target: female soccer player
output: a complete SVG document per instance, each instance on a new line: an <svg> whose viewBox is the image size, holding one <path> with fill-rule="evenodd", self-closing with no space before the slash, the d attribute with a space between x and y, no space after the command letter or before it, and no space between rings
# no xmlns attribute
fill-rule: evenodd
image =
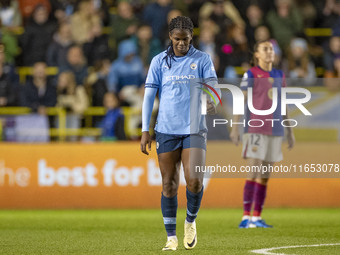
<svg viewBox="0 0 340 255"><path fill-rule="evenodd" d="M288 119L288 115L282 116L281 113L280 99L275 112L269 115L256 115L251 113L248 108L245 118L245 127L243 139L243 157L248 159L249 166L273 166L274 163L282 160L282 152L281 148L284 129L281 123L283 119ZM264 41L259 41L254 48L254 66L244 74L241 84L241 88L244 92L245 98L247 98L247 89L252 88L253 105L256 110L266 110L271 108L272 104L273 88L277 88L279 96L281 93L281 88L286 86L285 77L282 71L273 68L273 64L275 55L272 43L268 40ZM273 227L265 223L261 218L261 214L265 199L269 174L256 173L252 173L246 181L244 188L244 198L243 196L244 209L243 218L238 228L254 228L259 227L266 228ZM237 125L233 125L230 137L234 144L238 145L239 141L239 130ZM295 141L294 135L290 127L287 127L287 133L288 149L293 148ZM233 122L239 122L240 115L235 115ZM258 120L251 125L248 125L249 120ZM252 218L250 216L253 203L254 207ZM266 119L276 119L276 121L266 121ZM288 122L284 123L289 126ZM261 127L260 123L264 123Z"/></svg>
<svg viewBox="0 0 340 255"><path fill-rule="evenodd" d="M214 84L217 80L216 73L209 55L196 49L191 45L193 34L193 23L188 17L178 16L169 23L169 31L170 43L167 50L154 57L151 63L145 84L145 91L142 116L143 121L142 126L141 151L148 155L147 148L151 151L151 138L149 132L149 127L153 104L157 91L159 95L159 110L155 128L156 134L156 146L162 179L162 187L161 206L164 223L168 238L164 250L176 250L178 245L176 234L177 194L179 184L179 176L180 166L182 161L186 181L187 213L184 229L184 245L186 249L193 249L197 242L196 226L195 219L199 210L203 193L203 176L191 176L195 165L205 166L206 134L206 127L196 130L195 134L190 127L190 79L201 78ZM216 110L215 105L207 101L207 114L213 114Z"/></svg>

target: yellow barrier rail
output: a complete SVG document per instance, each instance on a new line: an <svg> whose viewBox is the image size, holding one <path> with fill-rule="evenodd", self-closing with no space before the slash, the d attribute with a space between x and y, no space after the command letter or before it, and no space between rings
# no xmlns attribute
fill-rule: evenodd
<svg viewBox="0 0 340 255"><path fill-rule="evenodd" d="M333 31L332 30L331 28L305 28L305 30L304 31L306 36L311 37L325 37L332 36Z"/></svg>
<svg viewBox="0 0 340 255"><path fill-rule="evenodd" d="M95 128L89 125L84 128L67 128L66 123L67 113L65 109L60 107L48 107L47 110L47 116L56 116L58 119L58 128L50 128L50 137L57 137L61 141L65 141L68 136L93 136L97 137L101 136L102 132L101 128ZM141 116L141 110L134 109L129 107L122 107L122 112L125 118L124 125L124 130L127 138L136 137L141 136L141 128L133 128L131 125L132 118L137 116ZM32 109L25 107L0 107L0 116L19 115L26 115L32 113ZM84 112L83 116L85 117L85 124L92 124L92 117L97 116L104 116L106 113L106 109L103 107L90 107ZM91 120L86 123L86 118L91 118ZM2 131L2 126L1 124L0 131Z"/></svg>
<svg viewBox="0 0 340 255"><path fill-rule="evenodd" d="M26 82L26 77L29 76L33 75L33 67L29 67L25 66L23 67L19 67L17 68L17 72L19 76L20 83L22 83L22 84ZM58 67L47 67L46 70L46 74L50 76L57 75L59 71Z"/></svg>

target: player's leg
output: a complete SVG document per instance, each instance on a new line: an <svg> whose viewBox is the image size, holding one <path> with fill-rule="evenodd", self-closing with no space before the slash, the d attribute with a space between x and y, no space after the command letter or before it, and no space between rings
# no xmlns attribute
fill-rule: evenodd
<svg viewBox="0 0 340 255"><path fill-rule="evenodd" d="M247 164L250 166L255 166L260 167L263 161L265 154L264 147L266 142L262 135L256 134L251 134L247 133L243 135L243 145L242 154L243 158L247 159ZM243 190L243 214L241 222L239 225L239 228L248 228L251 221L251 213L254 202L254 195L256 183L255 181L257 174L256 172L249 172Z"/></svg>
<svg viewBox="0 0 340 255"><path fill-rule="evenodd" d="M265 201L266 196L267 192L267 184L269 180L269 173L265 172L267 173L259 173L259 174L255 181L254 200L254 207L252 219L250 224L249 227L256 227L269 228L273 227L273 226L266 224L264 220L262 219L261 215ZM275 163L271 162L268 162L264 161L261 165L267 169L268 169Z"/></svg>
<svg viewBox="0 0 340 255"><path fill-rule="evenodd" d="M189 149L183 149L182 154L182 159L185 176L186 181L187 185L186 187L187 205L187 215L186 220L191 223L195 221L199 209L203 194L203 173L195 172L195 166L205 166L205 157L206 153L205 150L198 148L191 148Z"/></svg>
<svg viewBox="0 0 340 255"><path fill-rule="evenodd" d="M239 224L239 228L248 228L251 221L251 213L254 202L254 195L256 184L256 173L249 173L247 179L246 179L243 191L243 214L241 223ZM247 163L250 166L259 166L262 164L262 160L254 158L248 158Z"/></svg>
<svg viewBox="0 0 340 255"><path fill-rule="evenodd" d="M205 166L206 150L206 135L191 135L189 139L184 140L183 147L182 155L182 159L185 177L187 185L186 189L187 205L187 214L184 226L184 245L186 249L192 249L196 246L197 242L197 237L196 224L195 220L199 211L203 194L203 179L204 173L200 172L195 172L196 166Z"/></svg>
<svg viewBox="0 0 340 255"><path fill-rule="evenodd" d="M176 234L176 220L178 203L177 198L177 194L179 183L179 175L181 154L181 150L179 147L177 150L169 152L158 154L158 159L161 173L162 177L162 186L161 207L163 218L164 223L167 234L168 239L166 244L163 250L177 250L178 242Z"/></svg>
<svg viewBox="0 0 340 255"><path fill-rule="evenodd" d="M261 217L262 210L264 205L267 192L268 181L270 176L270 171L262 172L261 175L256 178L256 185L254 193L254 209L252 221L256 227L262 227L267 228L272 226L265 223L265 222ZM266 145L267 149L262 166L266 169L271 169L275 163L280 161L283 159L282 150L282 137L274 136L265 136L267 143Z"/></svg>
<svg viewBox="0 0 340 255"><path fill-rule="evenodd" d="M163 218L164 223L168 238L168 240L163 250L176 250L178 245L178 241L176 235L176 219L178 203L177 200L177 194L179 183L179 175L181 159L181 140L175 136L156 132L156 147L158 156L158 160L160 168L162 179L162 185L161 206Z"/></svg>

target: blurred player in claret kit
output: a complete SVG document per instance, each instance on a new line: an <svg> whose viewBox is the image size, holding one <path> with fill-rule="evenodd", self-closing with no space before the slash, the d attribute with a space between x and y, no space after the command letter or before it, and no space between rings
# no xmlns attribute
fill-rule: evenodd
<svg viewBox="0 0 340 255"><path fill-rule="evenodd" d="M284 135L284 128L281 123L283 119L288 119L287 113L284 117L281 114L281 107L280 96L278 98L278 104L276 109L271 115L256 115L250 112L247 106L245 117L245 127L243 139L243 157L247 159L250 166L273 166L274 163L282 160L282 139ZM244 74L241 84L241 88L244 92L245 98L247 98L247 89L252 88L253 105L256 110L267 110L271 108L273 95L273 88L277 88L279 95L281 94L281 88L286 86L285 76L282 71L273 68L273 64L275 55L272 43L269 41L259 41L254 47L254 56L253 58L254 66ZM261 214L265 200L268 180L269 180L269 172L261 173L252 173L248 176L244 188L243 204L244 208L243 217L241 222L238 228L272 228L261 218ZM238 125L233 125L230 136L233 143L238 145L240 139ZM289 149L293 148L295 141L294 135L291 128L287 126L287 139ZM259 121L253 123L253 125L248 125L248 120L256 120L262 120L263 126L259 125ZM239 122L241 115L235 115L233 122ZM266 119L275 119L280 121L266 121ZM253 214L251 218L251 211L254 204Z"/></svg>
<svg viewBox="0 0 340 255"><path fill-rule="evenodd" d="M160 100L159 111L155 128L156 134L156 146L162 179L162 185L161 206L164 223L168 238L164 250L177 250L178 242L176 234L177 196L179 181L180 166L182 161L186 182L187 214L184 226L184 245L186 249L192 249L196 246L197 240L196 224L195 222L200 206L203 194L203 175L192 177L190 171L197 165L205 165L206 151L206 137L207 129L205 123L201 122L193 133L190 117L190 79L201 78L212 86L217 83L216 73L209 55L192 47L193 23L188 17L178 16L169 23L169 31L170 43L167 50L154 57L150 66L145 85L145 91L142 116L143 120L141 144L141 151L148 155L147 148L151 151L151 138L149 132L150 120L155 97L158 90ZM208 100L207 105L207 113L212 114L216 113L215 105Z"/></svg>

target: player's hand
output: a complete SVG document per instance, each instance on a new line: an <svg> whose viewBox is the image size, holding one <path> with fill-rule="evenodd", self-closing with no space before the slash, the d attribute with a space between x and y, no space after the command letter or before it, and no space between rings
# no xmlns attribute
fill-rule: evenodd
<svg viewBox="0 0 340 255"><path fill-rule="evenodd" d="M240 139L239 131L237 127L236 127L232 128L232 129L230 133L230 138L232 142L233 143L237 146L238 146Z"/></svg>
<svg viewBox="0 0 340 255"><path fill-rule="evenodd" d="M216 114L217 112L216 107L214 103L208 100L207 101L207 114L212 115Z"/></svg>
<svg viewBox="0 0 340 255"><path fill-rule="evenodd" d="M148 131L144 131L143 133L142 131L141 146L141 152L147 155L149 155L149 153L146 148L148 145L148 150L151 151L151 146L152 140L150 135Z"/></svg>
<svg viewBox="0 0 340 255"><path fill-rule="evenodd" d="M294 147L295 143L295 137L293 132L289 132L287 136L288 145L288 149L290 150Z"/></svg>

